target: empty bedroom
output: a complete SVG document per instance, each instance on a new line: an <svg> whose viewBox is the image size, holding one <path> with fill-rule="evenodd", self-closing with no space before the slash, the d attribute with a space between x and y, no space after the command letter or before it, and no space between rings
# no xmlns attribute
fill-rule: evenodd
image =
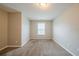
<svg viewBox="0 0 79 59"><path fill-rule="evenodd" d="M77 3L0 3L0 56L79 56L79 4Z"/></svg>

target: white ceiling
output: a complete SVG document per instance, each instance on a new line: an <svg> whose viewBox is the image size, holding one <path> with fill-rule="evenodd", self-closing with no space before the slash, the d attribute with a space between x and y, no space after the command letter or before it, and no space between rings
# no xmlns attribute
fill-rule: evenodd
<svg viewBox="0 0 79 59"><path fill-rule="evenodd" d="M72 5L71 3L51 3L48 9L44 10L40 9L39 7L32 3L5 3L0 5L10 8L15 10L9 10L7 9L8 12L15 12L16 10L26 14L26 18L27 17L31 19L40 20L42 19L49 20L53 19L52 20L54 19L64 12L68 7ZM6 10L6 9L5 8L5 10Z"/></svg>

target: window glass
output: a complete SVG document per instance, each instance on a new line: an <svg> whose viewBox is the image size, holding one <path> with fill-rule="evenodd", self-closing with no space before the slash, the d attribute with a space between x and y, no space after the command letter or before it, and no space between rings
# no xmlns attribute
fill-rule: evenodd
<svg viewBox="0 0 79 59"><path fill-rule="evenodd" d="M37 26L37 34L40 35L45 35L45 23L38 23Z"/></svg>

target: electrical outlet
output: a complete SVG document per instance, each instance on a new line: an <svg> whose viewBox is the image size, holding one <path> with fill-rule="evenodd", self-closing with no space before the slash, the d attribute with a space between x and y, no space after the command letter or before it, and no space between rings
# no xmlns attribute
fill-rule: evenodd
<svg viewBox="0 0 79 59"><path fill-rule="evenodd" d="M16 43L18 42L17 40Z"/></svg>

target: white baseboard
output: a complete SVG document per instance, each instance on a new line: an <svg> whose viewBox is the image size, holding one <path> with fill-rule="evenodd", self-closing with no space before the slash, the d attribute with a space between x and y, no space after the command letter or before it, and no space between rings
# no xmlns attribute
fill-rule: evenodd
<svg viewBox="0 0 79 59"><path fill-rule="evenodd" d="M22 47L19 45L8 45L0 49L0 51L8 47Z"/></svg>
<svg viewBox="0 0 79 59"><path fill-rule="evenodd" d="M8 45L8 47L22 47L19 45Z"/></svg>
<svg viewBox="0 0 79 59"><path fill-rule="evenodd" d="M27 41L20 46L22 47L27 43L29 42L29 40Z"/></svg>
<svg viewBox="0 0 79 59"><path fill-rule="evenodd" d="M28 42L25 42L25 43L20 46L22 47Z"/></svg>
<svg viewBox="0 0 79 59"><path fill-rule="evenodd" d="M69 50L67 48L63 47L64 46L59 43L54 39L53 39L55 42L63 48L72 55L75 56L77 56Z"/></svg>
<svg viewBox="0 0 79 59"><path fill-rule="evenodd" d="M9 46L6 46L2 48L1 47L0 51L8 47Z"/></svg>
<svg viewBox="0 0 79 59"><path fill-rule="evenodd" d="M47 39L30 39L33 40L51 40L49 39L45 38Z"/></svg>

